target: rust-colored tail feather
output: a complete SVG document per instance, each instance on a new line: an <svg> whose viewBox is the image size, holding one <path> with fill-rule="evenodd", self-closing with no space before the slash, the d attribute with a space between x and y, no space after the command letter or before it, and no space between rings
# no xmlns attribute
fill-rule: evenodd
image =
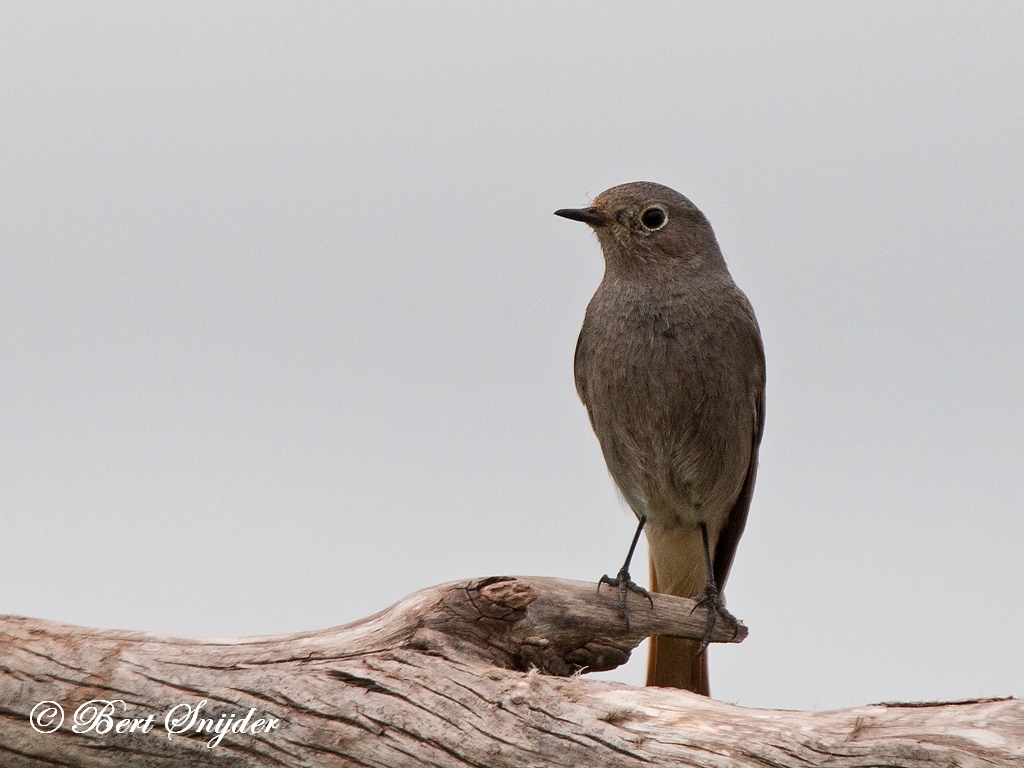
<svg viewBox="0 0 1024 768"><path fill-rule="evenodd" d="M650 639L650 645L646 684L650 686L671 687L686 689L710 697L708 674L707 653L696 655L700 645L699 641L685 640L677 638L656 636ZM652 591L659 591L653 557L650 560L650 578Z"/></svg>

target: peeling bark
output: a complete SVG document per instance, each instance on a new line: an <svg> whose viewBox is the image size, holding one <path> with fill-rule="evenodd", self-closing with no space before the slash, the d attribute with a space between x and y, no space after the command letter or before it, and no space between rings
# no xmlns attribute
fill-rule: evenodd
<svg viewBox="0 0 1024 768"><path fill-rule="evenodd" d="M220 640L190 640L125 631L95 630L18 617L0 617L0 766L381 766L584 766L684 765L732 768L747 766L1024 766L1024 704L1013 699L931 704L882 704L828 713L745 709L671 689L639 688L581 678L574 672L615 668L649 634L700 638L706 615L689 600L655 594L653 610L644 598L630 594L630 630L618 614L617 594L598 593L594 584L553 579L504 577L446 584L415 593L384 612L342 627L285 636ZM210 727L247 723L244 731L168 734L164 724L169 712L184 716L203 702L194 724L208 718ZM61 704L66 719L53 733L39 733L30 722L30 714L43 700ZM96 733L104 717L80 718L91 730L74 732L75 712L98 713L106 706L109 701L110 732ZM715 641L741 641L747 633L718 624Z"/></svg>

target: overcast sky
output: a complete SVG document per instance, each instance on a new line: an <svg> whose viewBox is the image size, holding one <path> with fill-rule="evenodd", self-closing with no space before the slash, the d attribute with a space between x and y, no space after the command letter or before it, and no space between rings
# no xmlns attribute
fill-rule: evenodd
<svg viewBox="0 0 1024 768"><path fill-rule="evenodd" d="M729 606L752 630L744 644L711 649L713 695L753 707L826 708L882 701L1024 694L1024 341L1024 5L934 3L483 3L1 3L0 12L0 611L81 624L200 636L279 633L341 624L377 611L412 591L452 579L514 573L593 580L619 567L635 523L614 490L572 382L574 340L604 264L588 228L550 215L627 180L656 180L687 194L712 220L732 273L758 312L768 360L767 420L757 490L727 591ZM611 678L641 683L644 652Z"/></svg>

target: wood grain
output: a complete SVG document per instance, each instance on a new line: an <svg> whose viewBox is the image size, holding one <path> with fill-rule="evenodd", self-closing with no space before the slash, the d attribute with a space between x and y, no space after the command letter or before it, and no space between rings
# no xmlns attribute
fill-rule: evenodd
<svg viewBox="0 0 1024 768"><path fill-rule="evenodd" d="M580 678L578 671L610 669L624 662L642 638L652 634L700 638L705 616L690 600L655 594L653 611L645 599L630 595L630 631L618 615L617 593L597 592L596 584L534 577L496 577L441 585L415 593L383 612L342 627L283 636L230 639L182 639L128 631L88 629L21 617L0 617L0 766L16 768L27 766L381 766L589 766L689 765L694 766L1024 766L1024 705L1013 699L937 704L883 704L833 712L803 712L745 709L677 690L635 687ZM216 747L209 747L210 733L168 737L162 720L172 707L204 701L207 716L254 714L281 721L278 728L259 734L227 733ZM116 710L132 718L154 717L150 733L74 733L71 726L76 707L95 699L124 701ZM37 733L29 724L29 712L44 699L61 703L67 719L54 733ZM716 642L741 641L747 632L742 625L734 638L730 627L716 627Z"/></svg>

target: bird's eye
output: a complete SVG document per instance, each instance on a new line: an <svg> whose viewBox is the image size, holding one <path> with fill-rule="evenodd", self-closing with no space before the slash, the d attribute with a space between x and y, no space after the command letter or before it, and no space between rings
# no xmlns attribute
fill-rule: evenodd
<svg viewBox="0 0 1024 768"><path fill-rule="evenodd" d="M657 207L653 207L645 210L641 215L640 219L644 227L652 231L657 230L664 226L667 221L667 215L663 209Z"/></svg>

